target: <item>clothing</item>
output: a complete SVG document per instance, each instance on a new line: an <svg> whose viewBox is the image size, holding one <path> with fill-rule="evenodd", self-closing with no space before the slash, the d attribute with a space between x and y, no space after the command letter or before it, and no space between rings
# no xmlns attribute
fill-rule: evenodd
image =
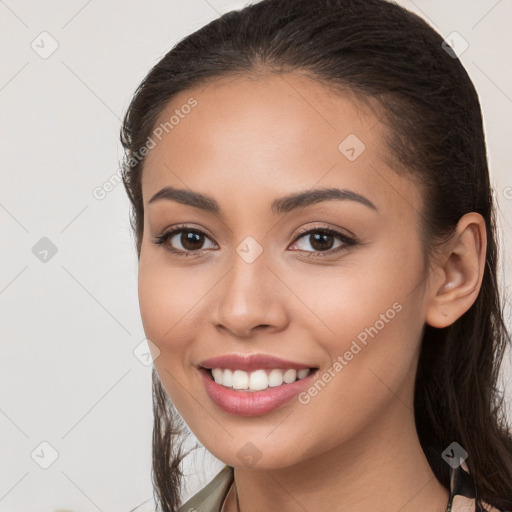
<svg viewBox="0 0 512 512"><path fill-rule="evenodd" d="M224 500L230 489L233 483L234 478L232 466L225 465L214 477L208 484L190 498L179 508L179 512L189 512L195 510L203 512L222 512L222 507ZM476 491L474 483L466 464L464 463L455 469L451 468L449 501L445 512L475 512L475 501ZM500 512L499 509L487 507L489 512Z"/></svg>

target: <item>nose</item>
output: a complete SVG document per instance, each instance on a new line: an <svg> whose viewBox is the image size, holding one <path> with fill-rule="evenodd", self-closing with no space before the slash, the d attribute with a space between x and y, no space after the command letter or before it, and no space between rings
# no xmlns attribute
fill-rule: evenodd
<svg viewBox="0 0 512 512"><path fill-rule="evenodd" d="M286 307L289 292L270 265L264 251L254 262L247 262L236 253L231 268L222 280L217 284L214 296L215 303L211 309L212 313L211 321L218 330L228 332L233 336L239 338L249 338L254 336L257 331L265 331L269 334L285 329L289 321L289 317Z"/></svg>

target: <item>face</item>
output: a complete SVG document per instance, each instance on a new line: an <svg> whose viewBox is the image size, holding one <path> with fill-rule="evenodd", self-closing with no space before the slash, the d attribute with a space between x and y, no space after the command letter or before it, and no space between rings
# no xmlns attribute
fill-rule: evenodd
<svg viewBox="0 0 512 512"><path fill-rule="evenodd" d="M219 80L177 95L162 113L157 124L171 121L173 127L158 131L143 170L144 230L139 265L139 301L144 330L152 345L155 366L166 390L183 419L203 445L220 460L235 467L247 463L247 454L262 468L285 468L348 446L357 446L411 419L414 376L426 308L424 284L426 275L420 233L421 194L418 186L389 167L390 155L385 143L385 129L375 114L348 96L334 94L317 82L292 73L256 79L235 78ZM233 354L240 356L274 356L297 366L316 369L303 379L270 387L265 391L233 390L212 382L200 365L210 358ZM163 194L151 201L165 187L186 191L190 195ZM303 195L330 189L341 191L325 197ZM251 370L281 367L261 360ZM223 363L220 368L237 369L238 361ZM209 197L206 201L190 200L194 193Z"/></svg>

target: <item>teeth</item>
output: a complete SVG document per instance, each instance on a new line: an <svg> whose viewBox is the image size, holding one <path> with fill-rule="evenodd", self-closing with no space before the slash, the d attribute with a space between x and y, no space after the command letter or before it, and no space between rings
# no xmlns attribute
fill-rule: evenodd
<svg viewBox="0 0 512 512"><path fill-rule="evenodd" d="M266 372L263 370L258 370L250 373L248 381L248 388L252 390L262 390L268 388L268 378ZM245 374L247 372L241 372Z"/></svg>
<svg viewBox="0 0 512 512"><path fill-rule="evenodd" d="M298 375L299 380L303 378L309 374L310 373L310 369L302 369L297 372L297 377Z"/></svg>
<svg viewBox="0 0 512 512"><path fill-rule="evenodd" d="M219 368L215 368L211 370L213 377L216 383L221 384L223 383L223 375L225 372L227 376L228 371L231 374L230 370L223 371L223 370ZM227 382L228 378L226 378ZM232 386L232 382L230 385Z"/></svg>
<svg viewBox="0 0 512 512"><path fill-rule="evenodd" d="M213 378L217 384L238 390L242 390L257 391L266 389L269 387L275 387L302 379L310 373L310 369L299 369L301 370L289 369L285 370L277 369L267 370L261 369L250 372L249 371L214 368L211 371Z"/></svg>
<svg viewBox="0 0 512 512"><path fill-rule="evenodd" d="M287 369L283 376L283 381L286 383L290 383L295 381L297 376L297 371L293 369Z"/></svg>
<svg viewBox="0 0 512 512"><path fill-rule="evenodd" d="M221 383L227 383L224 385L232 387L233 383L233 372L229 369L228 369L224 371L221 377L222 378Z"/></svg>
<svg viewBox="0 0 512 512"><path fill-rule="evenodd" d="M281 370L277 369L272 369L268 376L268 383L270 387L276 387L282 385L283 381L283 373Z"/></svg>
<svg viewBox="0 0 512 512"><path fill-rule="evenodd" d="M249 376L246 371L236 370L233 373L232 381L232 385L233 389L248 389L249 385Z"/></svg>

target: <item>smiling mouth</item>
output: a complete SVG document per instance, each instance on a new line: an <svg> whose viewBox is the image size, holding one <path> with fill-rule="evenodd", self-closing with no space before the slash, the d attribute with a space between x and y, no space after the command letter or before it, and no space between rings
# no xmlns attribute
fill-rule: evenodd
<svg viewBox="0 0 512 512"><path fill-rule="evenodd" d="M318 370L316 367L301 369L259 369L248 372L240 369L220 368L207 368L201 367L202 370L207 372L210 379L214 381L218 384L230 389L249 392L260 391L287 385L304 378Z"/></svg>

